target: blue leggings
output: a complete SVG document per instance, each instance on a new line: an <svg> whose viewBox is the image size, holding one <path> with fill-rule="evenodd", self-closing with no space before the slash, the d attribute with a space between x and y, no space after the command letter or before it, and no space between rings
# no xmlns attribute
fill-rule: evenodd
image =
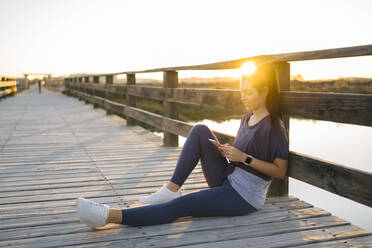
<svg viewBox="0 0 372 248"><path fill-rule="evenodd" d="M196 125L191 130L184 145L173 175L170 181L180 186L182 186L185 181L197 164L200 159L204 176L210 188L193 193L186 194L168 202L164 203L132 208L122 210L122 225L140 226L162 224L172 222L180 217L191 216L205 217L210 216L234 216L247 214L256 210L237 193L232 187L227 179L227 164L226 160L214 147L208 140L210 138L214 139L214 135L206 125Z"/></svg>

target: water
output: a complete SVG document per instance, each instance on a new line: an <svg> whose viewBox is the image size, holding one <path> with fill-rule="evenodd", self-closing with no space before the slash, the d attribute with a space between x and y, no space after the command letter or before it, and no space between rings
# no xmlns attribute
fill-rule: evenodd
<svg viewBox="0 0 372 248"><path fill-rule="evenodd" d="M289 140L290 150L313 156L315 157L372 173L372 166L368 155L371 151L372 145L372 128L361 126L323 121L303 120L290 118L290 135ZM367 230L372 231L372 208L363 205L297 180L289 178L289 194L297 197L317 207L324 209L337 216ZM240 125L240 120L231 120L219 123L209 120L205 120L197 123L202 123L207 125L213 130L235 135ZM179 143L181 147L184 143L185 137L179 136Z"/></svg>

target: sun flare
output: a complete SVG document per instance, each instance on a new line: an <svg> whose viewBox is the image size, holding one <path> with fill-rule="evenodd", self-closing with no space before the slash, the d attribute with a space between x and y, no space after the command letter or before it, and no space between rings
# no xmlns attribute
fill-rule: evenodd
<svg viewBox="0 0 372 248"><path fill-rule="evenodd" d="M246 62L241 66L240 70L242 75L247 75L251 74L255 71L256 65L252 62Z"/></svg>

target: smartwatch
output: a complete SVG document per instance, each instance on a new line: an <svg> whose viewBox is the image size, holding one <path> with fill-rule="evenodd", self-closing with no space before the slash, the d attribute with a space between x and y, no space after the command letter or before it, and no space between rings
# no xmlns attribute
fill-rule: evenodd
<svg viewBox="0 0 372 248"><path fill-rule="evenodd" d="M253 157L250 155L249 154L245 160L245 163L249 165L251 162Z"/></svg>

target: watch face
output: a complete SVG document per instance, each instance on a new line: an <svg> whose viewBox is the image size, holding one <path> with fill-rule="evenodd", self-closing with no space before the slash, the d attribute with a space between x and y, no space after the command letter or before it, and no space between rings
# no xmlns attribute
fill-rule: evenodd
<svg viewBox="0 0 372 248"><path fill-rule="evenodd" d="M251 161L253 159L249 156L248 156L245 161L248 165Z"/></svg>

